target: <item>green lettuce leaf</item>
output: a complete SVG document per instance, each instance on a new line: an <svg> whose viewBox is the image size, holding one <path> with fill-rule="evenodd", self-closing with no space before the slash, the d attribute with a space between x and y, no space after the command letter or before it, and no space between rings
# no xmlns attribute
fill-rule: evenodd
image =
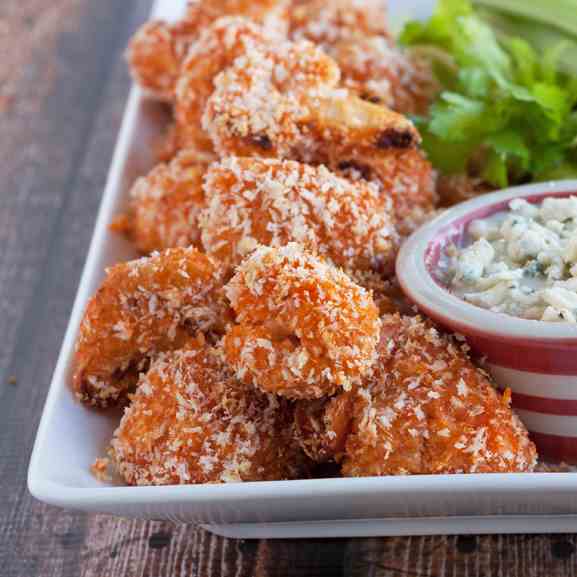
<svg viewBox="0 0 577 577"><path fill-rule="evenodd" d="M420 47L421 53L444 51L447 60L456 63L457 71L440 79L445 89L431 107L427 116L419 119L417 124L423 136L423 146L435 166L443 172L460 172L472 168L489 183L498 186L540 178L552 174L569 174L577 164L576 152L577 146L577 75L568 75L563 56L577 49L577 44L564 38L540 53L523 37L498 31L478 14L469 0L440 0L436 12L428 22L409 22L400 38L407 45Z"/></svg>

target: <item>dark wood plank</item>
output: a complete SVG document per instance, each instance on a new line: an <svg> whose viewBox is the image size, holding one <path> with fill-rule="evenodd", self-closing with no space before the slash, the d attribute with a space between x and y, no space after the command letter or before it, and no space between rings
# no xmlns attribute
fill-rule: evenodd
<svg viewBox="0 0 577 577"><path fill-rule="evenodd" d="M349 543L343 575L350 577L506 577L571 577L577 574L577 537L572 535L494 535L490 536L446 536L353 540Z"/></svg>
<svg viewBox="0 0 577 577"><path fill-rule="evenodd" d="M77 575L87 517L46 507L34 501L26 492L26 471L36 428L81 271L129 83L120 57L128 34L149 10L149 1L81 0L28 1L2 0L0 18L18 48L11 51L17 61L16 72L2 70L2 89L12 94L12 99L2 112L2 135L0 139L0 290L0 450L0 575L17 576ZM7 384L10 376L16 377L16 385Z"/></svg>
<svg viewBox="0 0 577 577"><path fill-rule="evenodd" d="M151 0L1 0L0 9L0 117L2 121L0 140L0 361L0 574L5 577L36 576L134 577L185 576L213 577L436 576L471 576L552 577L576 574L576 536L433 537L353 540L235 541L213 536L197 527L138 521L64 511L37 503L26 492L25 482L28 460L46 391L62 338L91 234L129 84L121 53L129 34L148 13Z"/></svg>

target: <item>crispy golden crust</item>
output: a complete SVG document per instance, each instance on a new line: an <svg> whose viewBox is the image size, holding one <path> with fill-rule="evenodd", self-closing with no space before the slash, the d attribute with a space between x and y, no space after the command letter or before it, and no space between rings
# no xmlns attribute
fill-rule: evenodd
<svg viewBox="0 0 577 577"><path fill-rule="evenodd" d="M260 247L237 269L237 273L226 287L226 293L236 313L239 324L229 329L223 340L223 347L227 359L241 380L258 386L265 391L272 392L291 398L317 398L334 393L341 386L347 389L359 381L373 366L380 329L378 311L370 295L339 270L305 252L295 242L278 249Z"/></svg>
<svg viewBox="0 0 577 577"><path fill-rule="evenodd" d="M188 35L178 27L162 21L151 21L144 24L132 37L128 46L126 56L131 74L134 80L138 84L153 98L164 101L171 102L174 96L174 91L182 60L190 39Z"/></svg>
<svg viewBox="0 0 577 577"><path fill-rule="evenodd" d="M384 319L378 361L374 373L365 386L358 389L352 412L354 416L351 432L347 440L342 469L345 476L463 473L515 472L532 471L537 461L535 446L529 440L526 429L509 408L509 395L499 396L487 375L472 364L465 349L452 339L441 335L431 324L416 317L402 317L395 315Z"/></svg>
<svg viewBox="0 0 577 577"><path fill-rule="evenodd" d="M212 138L216 150L220 155L256 156L293 159L312 164L326 164L329 168L378 182L386 195L393 199L396 214L405 232L410 232L432 209L435 203L435 176L430 164L417 148L420 137L414 126L404 117L382 106L367 102L345 90L338 88L339 70L335 63L315 46L305 43L288 43L275 47L252 49L216 78L215 91L208 101L203 119L203 125Z"/></svg>
<svg viewBox="0 0 577 577"><path fill-rule="evenodd" d="M295 0L290 15L290 37L296 40L309 40L321 45L325 48L332 46L337 42L353 38L377 35L388 35L387 26L387 16L385 3L379 0Z"/></svg>
<svg viewBox="0 0 577 577"><path fill-rule="evenodd" d="M425 114L440 89L429 64L417 55L401 50L388 37L376 35L368 37L358 37L348 40L342 40L331 46L328 52L340 66L344 85L352 90L362 98L371 102L381 104L404 114Z"/></svg>
<svg viewBox="0 0 577 577"><path fill-rule="evenodd" d="M352 405L354 397L353 393L343 393L334 397L305 401L297 401L295 411L295 435L302 449L311 460L317 463L324 463L340 459L344 452L352 421Z"/></svg>
<svg viewBox="0 0 577 577"><path fill-rule="evenodd" d="M217 75L231 65L241 55L254 46L262 44L267 37L265 31L253 21L239 17L227 17L219 19L203 31L195 42L190 47L185 61L182 67L176 90L175 112L180 146L190 146L206 148L208 137L202 130L201 119L207 101L214 90L214 80Z"/></svg>
<svg viewBox="0 0 577 577"><path fill-rule="evenodd" d="M216 78L214 92L208 101L203 119L203 126L210 135L216 150L222 155L251 156L263 156L281 158L297 158L303 154L299 149L314 144L307 142L305 123L311 114L307 100L311 94L335 88L339 81L339 70L335 63L317 47L310 43L295 44L286 42L279 45L266 44L249 50Z"/></svg>
<svg viewBox="0 0 577 577"><path fill-rule="evenodd" d="M407 150L416 147L420 140L419 134L408 119L386 108L362 100L345 89L338 88L340 72L335 62L316 46L307 42L294 43L286 42L276 46L265 45L251 49L215 79L215 91L208 101L203 119L203 125L212 138L216 151L223 155L232 154L239 156L264 156L318 162L333 162L345 156L375 154L391 149Z"/></svg>
<svg viewBox="0 0 577 577"><path fill-rule="evenodd" d="M204 29L220 18L227 16L241 16L253 20L264 28L268 36L281 39L286 37L289 25L288 16L291 0L199 0L189 2L187 9L185 20L196 22L198 31Z"/></svg>
<svg viewBox="0 0 577 577"><path fill-rule="evenodd" d="M433 215L437 203L436 184L437 176L430 163L419 150L400 150L390 149L377 155L372 156L355 152L338 163L337 167L342 174L353 180L363 179L377 183L383 194L392 198L399 233L404 236L409 235L424 222Z"/></svg>
<svg viewBox="0 0 577 577"><path fill-rule="evenodd" d="M211 258L191 247L173 249L138 260L120 264L108 269L106 278L88 305L77 338L73 379L74 390L81 401L96 406L108 406L122 402L135 386L140 371L145 370L151 357L159 352L180 347L188 335L201 331L222 332L229 315L222 291L223 281L222 271Z"/></svg>
<svg viewBox="0 0 577 577"><path fill-rule="evenodd" d="M438 85L428 64L423 60L396 47L387 29L387 17L385 4L379 0L360 2L353 0L312 0L299 3L292 9L290 37L294 40L310 40L320 45L338 64L341 70L343 85L349 88L366 100L384 105L402 113L424 113L438 90Z"/></svg>
<svg viewBox="0 0 577 577"><path fill-rule="evenodd" d="M201 155L194 151L183 151L168 164L159 164L148 175L137 180L131 191L130 213L128 231L129 236L134 240L138 250L144 254L168 248L183 247L191 245L201 248L200 238L199 217L206 204L203 189L203 178L211 158L210 155Z"/></svg>
<svg viewBox="0 0 577 577"><path fill-rule="evenodd" d="M183 62L191 46L207 28L220 18L227 16L244 16L263 26L268 36L274 38L285 38L288 30L288 10L289 0L201 0L189 2L184 17L174 24L161 21L146 22L134 35L129 42L126 55L131 73L135 81L153 98L169 102L174 100L177 83Z"/></svg>
<svg viewBox="0 0 577 577"><path fill-rule="evenodd" d="M199 342L190 342L185 349L161 354L140 381L138 389L125 413L112 441L112 456L121 475L129 485L152 485L217 483L290 479L302 476L304 459L293 440L292 409L287 402L245 387L239 384L214 350Z"/></svg>
<svg viewBox="0 0 577 577"><path fill-rule="evenodd" d="M208 208L202 220L202 242L207 253L224 263L229 269L239 264L243 258L259 244L275 247L280 247L293 240L350 272L375 270L391 272L397 248L397 238L393 220L391 203L375 186L365 182L354 183L338 177L324 167L313 167L292 161L288 161L231 157L211 166L204 181Z"/></svg>

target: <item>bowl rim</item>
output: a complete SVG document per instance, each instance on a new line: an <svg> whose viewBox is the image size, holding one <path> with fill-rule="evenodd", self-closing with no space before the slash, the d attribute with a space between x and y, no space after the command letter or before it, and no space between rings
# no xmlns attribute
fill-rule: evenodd
<svg viewBox="0 0 577 577"><path fill-rule="evenodd" d="M452 294L434 279L426 264L426 253L433 242L459 221L465 220L469 214L518 198L533 197L544 198L574 191L577 197L577 179L570 179L531 184L509 188L477 197L450 208L416 231L403 244L399 252L396 263L396 273L403 292L425 313L440 322L451 326L464 334L530 343L577 345L577 325L545 322L537 320L528 320L481 308L467 302Z"/></svg>

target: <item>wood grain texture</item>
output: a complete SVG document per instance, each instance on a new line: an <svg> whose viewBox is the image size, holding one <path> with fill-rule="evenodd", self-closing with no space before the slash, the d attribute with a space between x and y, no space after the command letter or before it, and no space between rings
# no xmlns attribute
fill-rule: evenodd
<svg viewBox="0 0 577 577"><path fill-rule="evenodd" d="M4 577L168 577L316 577L455 576L552 577L577 575L576 536L436 537L352 540L238 541L215 537L196 527L86 515L43 506L28 495L25 484L27 465L38 421L90 239L129 84L121 53L130 33L150 10L150 0L1 0L0 5L0 214L0 445L0 574Z"/></svg>

